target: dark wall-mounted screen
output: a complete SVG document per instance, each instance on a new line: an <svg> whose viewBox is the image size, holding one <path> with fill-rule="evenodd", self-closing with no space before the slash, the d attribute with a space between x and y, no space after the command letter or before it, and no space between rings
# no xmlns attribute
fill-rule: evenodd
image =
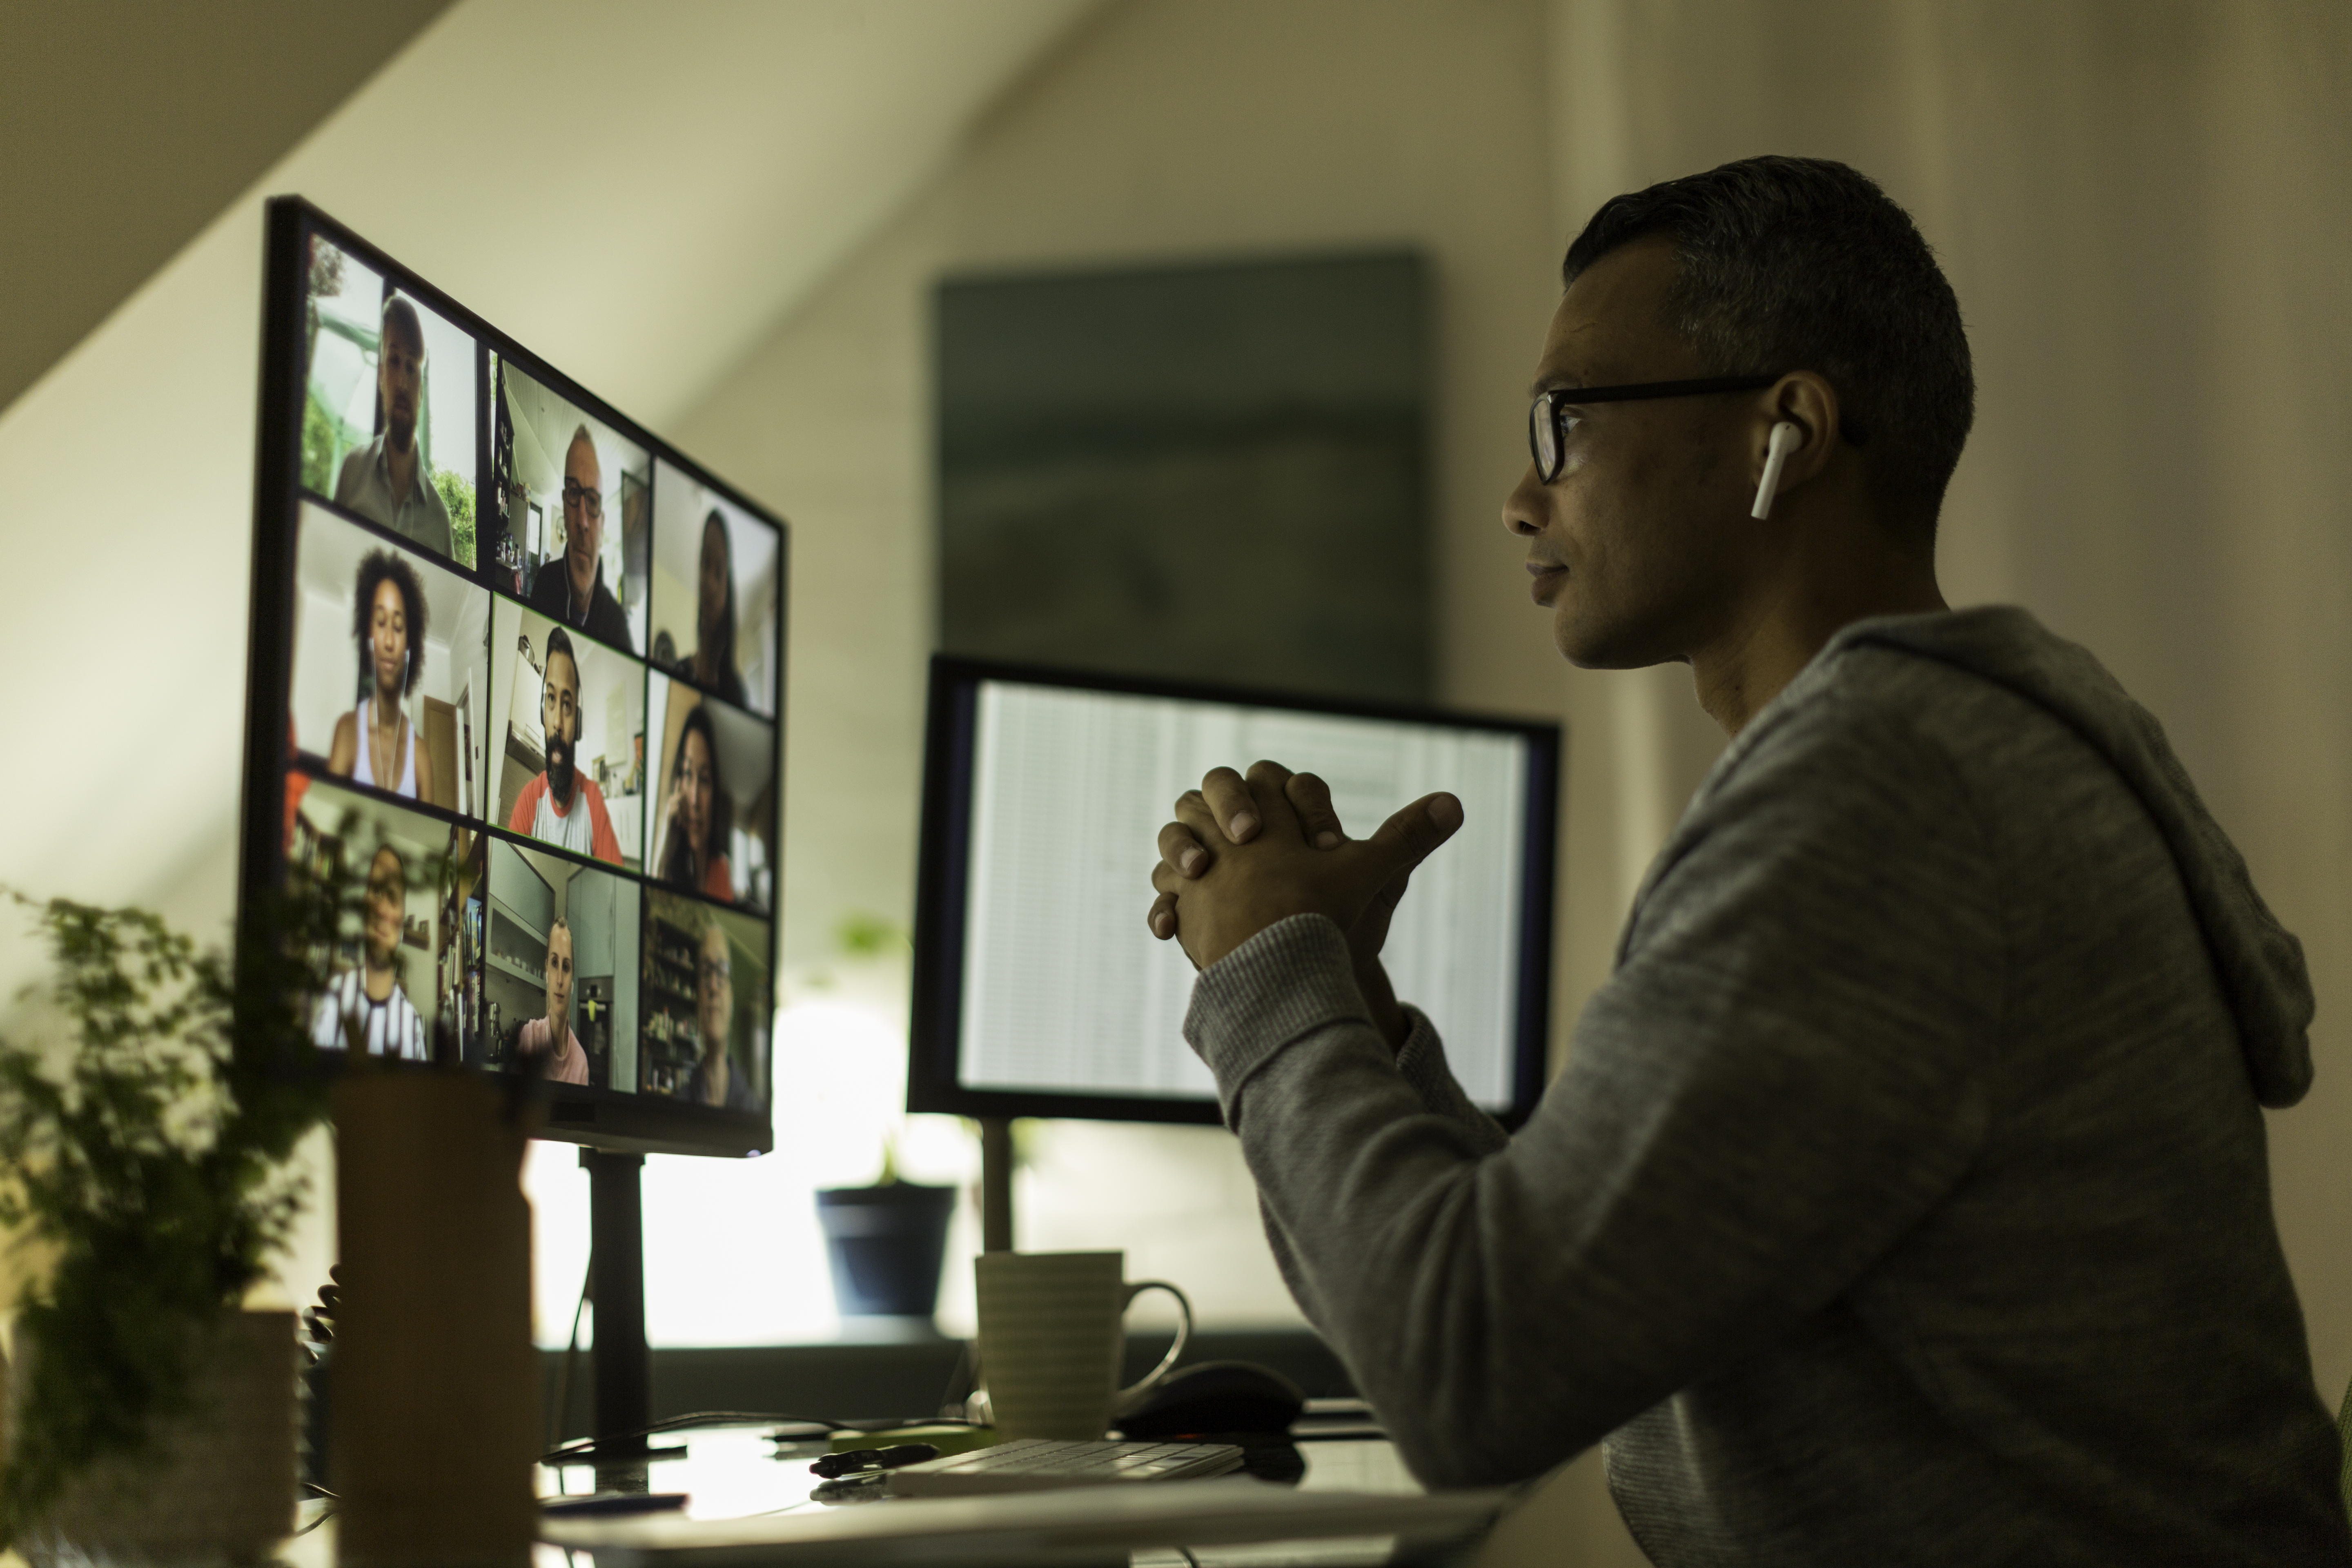
<svg viewBox="0 0 2352 1568"><path fill-rule="evenodd" d="M614 1148L740 1154L771 1148L771 1056L780 889L782 690L788 550L784 525L418 277L303 202L270 203L239 917L250 940L261 909L298 868L365 878L360 914L335 942L329 982L306 1005L324 1048L479 1071L541 1068L554 1088L547 1135Z"/></svg>

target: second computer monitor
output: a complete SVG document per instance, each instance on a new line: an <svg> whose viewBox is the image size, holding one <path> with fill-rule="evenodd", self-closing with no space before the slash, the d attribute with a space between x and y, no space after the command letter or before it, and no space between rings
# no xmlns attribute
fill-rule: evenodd
<svg viewBox="0 0 2352 1568"><path fill-rule="evenodd" d="M1070 674L941 657L932 663L908 1108L966 1114L1214 1122L1213 1080L1181 1035L1195 974L1178 943L1155 940L1145 926L1157 834L1179 796L1213 767L1270 759L1323 777L1349 835L1366 837L1396 809L1432 791L1452 791L1465 807L1465 826L1415 873L1382 952L1400 998L1426 1011L1442 1035L1453 1071L1474 1101L1512 1123L1530 1110L1545 1077L1559 731L1557 725Z"/></svg>

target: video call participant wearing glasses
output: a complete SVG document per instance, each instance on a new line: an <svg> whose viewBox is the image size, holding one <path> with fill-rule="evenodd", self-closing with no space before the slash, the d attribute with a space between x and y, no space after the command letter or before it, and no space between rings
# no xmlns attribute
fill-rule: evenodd
<svg viewBox="0 0 2352 1568"><path fill-rule="evenodd" d="M532 606L566 626L581 629L606 643L634 652L625 614L616 597L604 582L601 549L604 517L601 467L590 432L584 423L577 428L566 450L562 498L565 531L564 555L541 565L529 596Z"/></svg>
<svg viewBox="0 0 2352 1568"><path fill-rule="evenodd" d="M426 365L424 334L415 308L396 293L383 306L378 349L378 389L383 428L374 439L347 454L339 472L333 500L339 504L446 557L454 554L454 531L446 503L433 484L416 438Z"/></svg>
<svg viewBox="0 0 2352 1568"><path fill-rule="evenodd" d="M569 1023L573 985L573 937L566 921L556 919L548 932L544 975L545 1016L526 1021L517 1033L516 1050L520 1058L551 1058L545 1075L551 1081L584 1086L589 1082L588 1057Z"/></svg>
<svg viewBox="0 0 2352 1568"><path fill-rule="evenodd" d="M679 734L663 817L662 843L656 861L661 880L725 900L734 899L730 863L724 850L731 824L731 804L719 783L716 746L709 713L699 703L688 713Z"/></svg>
<svg viewBox="0 0 2352 1568"><path fill-rule="evenodd" d="M723 514L714 507L707 514L701 538L698 574L697 648L678 659L672 673L740 706L746 705L745 689L736 660L736 613L733 598L731 540Z"/></svg>
<svg viewBox="0 0 2352 1568"><path fill-rule="evenodd" d="M583 700L578 660L570 638L561 627L550 629L542 669L542 730L546 767L542 773L524 785L510 814L509 828L572 851L619 865L624 858L598 785L576 766Z"/></svg>
<svg viewBox="0 0 2352 1568"><path fill-rule="evenodd" d="M686 1083L683 1098L696 1103L734 1110L758 1109L753 1085L730 1053L733 1000L731 985L731 952L725 932L715 920L705 919L698 961L698 1029L700 1055Z"/></svg>
<svg viewBox="0 0 2352 1568"><path fill-rule="evenodd" d="M1634 1535L1657 1564L2352 1563L2334 1426L2320 1398L2271 1205L2263 1113L2305 1094L2313 997L2298 942L2276 922L2150 717L2094 658L2015 607L1946 610L1932 564L1937 512L1972 420L1973 374L1956 298L1906 215L1843 164L1757 158L1612 200L1576 239L1538 373L1534 462L1504 507L1563 656L1591 669L1689 662L1700 702L1731 739L1637 892L1611 975L1578 1018L1564 1071L1514 1136L1465 1098L1427 1016L1396 1003L1378 952L1412 868L1461 825L1459 802L1433 795L1349 842L1320 784L1267 763L1211 775L1162 832L1150 922L1202 966L1185 1031L1214 1073L1289 1284L1423 1480L1448 1486L1517 1481L1605 1441L1611 1489Z"/></svg>
<svg viewBox="0 0 2352 1568"><path fill-rule="evenodd" d="M420 1016L399 984L397 957L404 929L407 887L404 864L395 848L381 845L372 858L363 904L361 963L335 979L313 1006L312 1037L315 1045L330 1049L350 1049L419 1061L430 1059L425 1033Z"/></svg>
<svg viewBox="0 0 2352 1568"><path fill-rule="evenodd" d="M433 804L433 761L425 735L412 727L403 699L413 694L423 675L428 609L417 574L411 565L388 551L374 551L362 559L354 593L354 633L360 657L360 684L363 694L353 710L338 718L328 759L328 771L354 783Z"/></svg>

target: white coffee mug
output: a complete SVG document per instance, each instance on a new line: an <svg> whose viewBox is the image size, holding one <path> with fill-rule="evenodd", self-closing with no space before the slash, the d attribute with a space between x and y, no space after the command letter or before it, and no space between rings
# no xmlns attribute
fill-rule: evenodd
<svg viewBox="0 0 2352 1568"><path fill-rule="evenodd" d="M1123 1252L985 1253L975 1259L980 1365L992 1423L1002 1435L1014 1438L1100 1439L1106 1433L1115 1401L1125 1401L1154 1385L1172 1368L1192 1333L1191 1305L1180 1289L1164 1280L1125 1282ZM1125 1343L1124 1313L1136 1296L1149 1289L1162 1289L1176 1299L1180 1320L1176 1338L1156 1368L1129 1389L1115 1387Z"/></svg>

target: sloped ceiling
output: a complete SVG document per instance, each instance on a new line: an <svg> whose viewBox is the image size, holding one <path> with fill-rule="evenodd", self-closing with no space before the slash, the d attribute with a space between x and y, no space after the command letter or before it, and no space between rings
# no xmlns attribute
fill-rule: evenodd
<svg viewBox="0 0 2352 1568"><path fill-rule="evenodd" d="M202 865L227 866L239 789L263 196L301 193L641 421L659 429L935 174L977 115L1089 7L1091 0L767 0L656 7L609 0L463 0L423 33L0 416L0 691L9 763L0 776L0 882L98 901L153 898Z"/></svg>
<svg viewBox="0 0 2352 1568"><path fill-rule="evenodd" d="M0 0L0 299L9 302L0 331L1 410L449 4L449 0L375 0L364 6L324 6L312 0L239 0L234 5L183 0Z"/></svg>

